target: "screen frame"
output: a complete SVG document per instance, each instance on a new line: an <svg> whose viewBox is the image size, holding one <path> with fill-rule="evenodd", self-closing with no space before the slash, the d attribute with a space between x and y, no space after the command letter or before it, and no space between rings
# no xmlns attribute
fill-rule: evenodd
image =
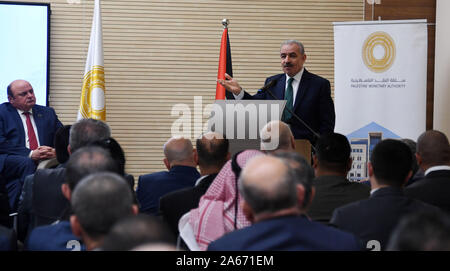
<svg viewBox="0 0 450 271"><path fill-rule="evenodd" d="M46 6L47 8L47 57L46 78L46 96L45 105L49 107L49 103L50 83L49 85L50 79L50 52L51 52L50 48L51 26L50 24L51 20L51 3L25 2L0 1L0 5L20 5L27 6L25 5L40 6Z"/></svg>

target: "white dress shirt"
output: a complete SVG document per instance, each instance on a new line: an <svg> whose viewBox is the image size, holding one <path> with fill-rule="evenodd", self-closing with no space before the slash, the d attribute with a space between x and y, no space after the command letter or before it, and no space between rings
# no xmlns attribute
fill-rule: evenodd
<svg viewBox="0 0 450 271"><path fill-rule="evenodd" d="M442 165L438 165L440 166L434 166L427 169L424 174L425 176L429 174L431 172L441 170L450 170L450 166Z"/></svg>

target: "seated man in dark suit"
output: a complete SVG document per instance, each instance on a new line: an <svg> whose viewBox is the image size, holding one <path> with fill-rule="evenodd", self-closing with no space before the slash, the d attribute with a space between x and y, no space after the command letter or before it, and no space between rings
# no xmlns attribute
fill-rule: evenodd
<svg viewBox="0 0 450 271"><path fill-rule="evenodd" d="M138 207L133 202L133 196L125 179L120 175L113 173L102 172L89 175L80 182L72 193L71 202L74 213L70 218L70 222L73 233L77 236L81 237L86 246L86 250L98 250L103 244L104 239L116 222L128 216L135 215L138 213Z"/></svg>
<svg viewBox="0 0 450 271"><path fill-rule="evenodd" d="M436 210L436 212L418 212L410 214L402 218L402 219L396 227L391 236L387 250L396 251L450 251L450 216L442 210Z"/></svg>
<svg viewBox="0 0 450 271"><path fill-rule="evenodd" d="M111 172L116 173L120 171L119 166L107 151L99 147L90 146L81 148L71 155L66 167L65 180L60 189L65 198L70 201L74 190L80 181L85 177L91 174L99 172ZM73 212L69 205L61 214L60 219L51 225L36 227L31 233L27 241L26 248L29 250L71 250L71 246L67 246L70 240L80 241L80 239L73 235L69 220Z"/></svg>
<svg viewBox="0 0 450 271"><path fill-rule="evenodd" d="M360 242L355 236L316 222L311 222L304 214L312 196L313 190L311 186L312 178L312 170L305 159L294 153L292 155L297 156L296 161L269 156L258 156L249 161L241 173L239 185L239 190L244 199L243 208L245 216L252 222L251 226L231 232L210 243L207 250L237 250L241 251L254 250L264 251L271 250L361 250ZM290 165L296 165L295 169Z"/></svg>
<svg viewBox="0 0 450 271"><path fill-rule="evenodd" d="M159 214L159 199L170 192L189 187L194 187L196 181L200 176L200 175L196 168L197 162L197 155L189 139L172 137L164 144L164 164L169 171L164 171L143 175L139 177L136 193L138 201L140 205L140 212L155 215Z"/></svg>
<svg viewBox="0 0 450 271"><path fill-rule="evenodd" d="M368 198L370 194L370 188L366 185L354 182L350 182L346 177L352 165L351 148L347 138L343 134L332 133L330 134L322 135L318 140L315 147L316 152L313 158L315 174L314 187L315 185L316 194L312 203L308 210L308 215L311 219L325 223L328 223L331 218L334 209L348 203Z"/></svg>
<svg viewBox="0 0 450 271"><path fill-rule="evenodd" d="M370 198L345 205L336 209L329 223L339 228L355 234L369 247L376 242L376 246L383 250L386 248L392 231L404 215L421 210L434 210L437 208L416 200L411 199L405 196L403 192L403 187L412 174L411 166L412 164L412 156L409 147L404 143L398 140L387 139L378 143L374 148L368 164L368 172L370 179L372 189Z"/></svg>
<svg viewBox="0 0 450 271"><path fill-rule="evenodd" d="M413 160L412 163L412 175L408 181L405 185L405 188L418 180L423 178L424 177L424 173L422 169L419 166L417 162L416 155L417 146L416 142L410 139L406 138L403 138L399 140L403 142L410 148L412 155ZM359 181L361 182L360 183L364 184L370 187L370 182L368 178L364 180Z"/></svg>
<svg viewBox="0 0 450 271"><path fill-rule="evenodd" d="M197 180L196 186L175 191L168 194L160 198L160 212L163 218L170 227L174 235L178 237L178 223L180 218L186 213L192 209L197 208L200 198L207 190L225 163L230 159L229 146L228 140L218 133L210 132L205 134L200 138L196 140L196 148L198 156L198 163L200 170L201 178Z"/></svg>
<svg viewBox="0 0 450 271"><path fill-rule="evenodd" d="M417 181L405 189L405 194L409 197L414 198L433 205L439 207L445 211L450 213L450 147L448 139L445 134L439 131L431 130L420 135L417 141L417 150L416 157L419 165L425 174L424 178Z"/></svg>
<svg viewBox="0 0 450 271"><path fill-rule="evenodd" d="M33 173L36 169L36 165L39 161L55 157L55 151L52 147L55 133L62 125L58 119L53 108L37 105L33 89L29 82L22 80L15 80L7 87L7 93L9 102L4 103L0 105L0 149L0 175L6 179L6 185L8 192L10 204L12 211L17 210L17 204L24 180L26 176Z"/></svg>
<svg viewBox="0 0 450 271"><path fill-rule="evenodd" d="M23 242L32 229L36 226L34 213L40 209L41 211L41 218L50 212L41 209L37 201L34 205L37 210L33 210L33 191L33 187L35 176L39 181L37 186L42 188L43 192L46 196L45 198L48 199L47 195L54 194L49 198L57 198L57 200L53 201L50 210L55 206L63 208L68 206L68 202L62 195L58 186L51 185L54 179L63 179L65 164L69 158L68 148L69 142L69 136L71 125L64 125L63 127L59 128L55 135L54 144L55 146L56 158L59 164L56 168L44 169L38 169L35 174L29 175L25 179L18 205L18 239ZM53 217L46 217L49 218L48 224L56 220L58 213Z"/></svg>
<svg viewBox="0 0 450 271"><path fill-rule="evenodd" d="M64 165L59 168L51 169L41 169L36 172L33 179L32 194L32 206L35 219L33 227L50 224L54 222L69 205L69 201L64 196L61 191L61 187L65 179L65 167ZM110 127L106 123L99 120L91 119L82 119L73 124L70 129L68 150L69 154L73 153L82 147L84 147L98 140L105 140L109 138L111 134Z"/></svg>

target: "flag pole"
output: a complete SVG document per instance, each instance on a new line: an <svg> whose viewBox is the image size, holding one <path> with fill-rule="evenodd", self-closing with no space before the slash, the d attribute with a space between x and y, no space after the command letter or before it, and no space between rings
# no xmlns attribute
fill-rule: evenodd
<svg viewBox="0 0 450 271"><path fill-rule="evenodd" d="M228 30L229 20L225 18L225 19L222 20L222 24L224 28L221 41L219 60L219 63L217 79L225 80L225 74L227 71L227 67L228 65L231 69L231 63L227 63L227 59L232 56L228 56L229 46L228 34ZM225 100L226 95L226 91L224 87L217 82L216 85L216 95L215 99L218 100Z"/></svg>
<svg viewBox="0 0 450 271"><path fill-rule="evenodd" d="M79 111L78 110L77 120L85 118L92 118L104 121L106 121L105 90L104 65L103 46L102 24L101 13L101 7L100 0L95 0L91 32L88 51L83 79Z"/></svg>
<svg viewBox="0 0 450 271"><path fill-rule="evenodd" d="M226 29L228 28L229 20L225 18L225 19L222 20L222 24L225 30Z"/></svg>

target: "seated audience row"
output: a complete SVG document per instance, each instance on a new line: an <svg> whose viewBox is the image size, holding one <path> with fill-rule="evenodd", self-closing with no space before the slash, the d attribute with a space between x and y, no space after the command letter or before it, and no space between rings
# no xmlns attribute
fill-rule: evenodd
<svg viewBox="0 0 450 271"><path fill-rule="evenodd" d="M295 152L295 141L288 125L279 121L269 122L261 131L261 150L247 150L230 155L228 140L218 133L208 132L197 138L195 150L189 139L174 137L169 139L164 146L164 163L168 171L147 174L139 177L136 194L133 189L135 178L125 173L125 154L117 141L113 139L108 124L88 118L61 128L56 134L54 145L59 165L55 168L38 170L25 179L19 203L18 227L13 228L9 219L0 226L0 249L9 250L22 249L21 242L27 250L175 250L175 240L177 236L184 249L195 250L449 250L445 242L450 239L448 212L450 208L447 185L450 180L450 145L445 134L433 130L424 132L417 140L416 152L413 156L414 141L386 139L376 145L369 158L368 171L370 186L348 180L347 175L352 164L348 139L341 134L333 133L320 136L314 148L312 166L302 157Z"/></svg>

